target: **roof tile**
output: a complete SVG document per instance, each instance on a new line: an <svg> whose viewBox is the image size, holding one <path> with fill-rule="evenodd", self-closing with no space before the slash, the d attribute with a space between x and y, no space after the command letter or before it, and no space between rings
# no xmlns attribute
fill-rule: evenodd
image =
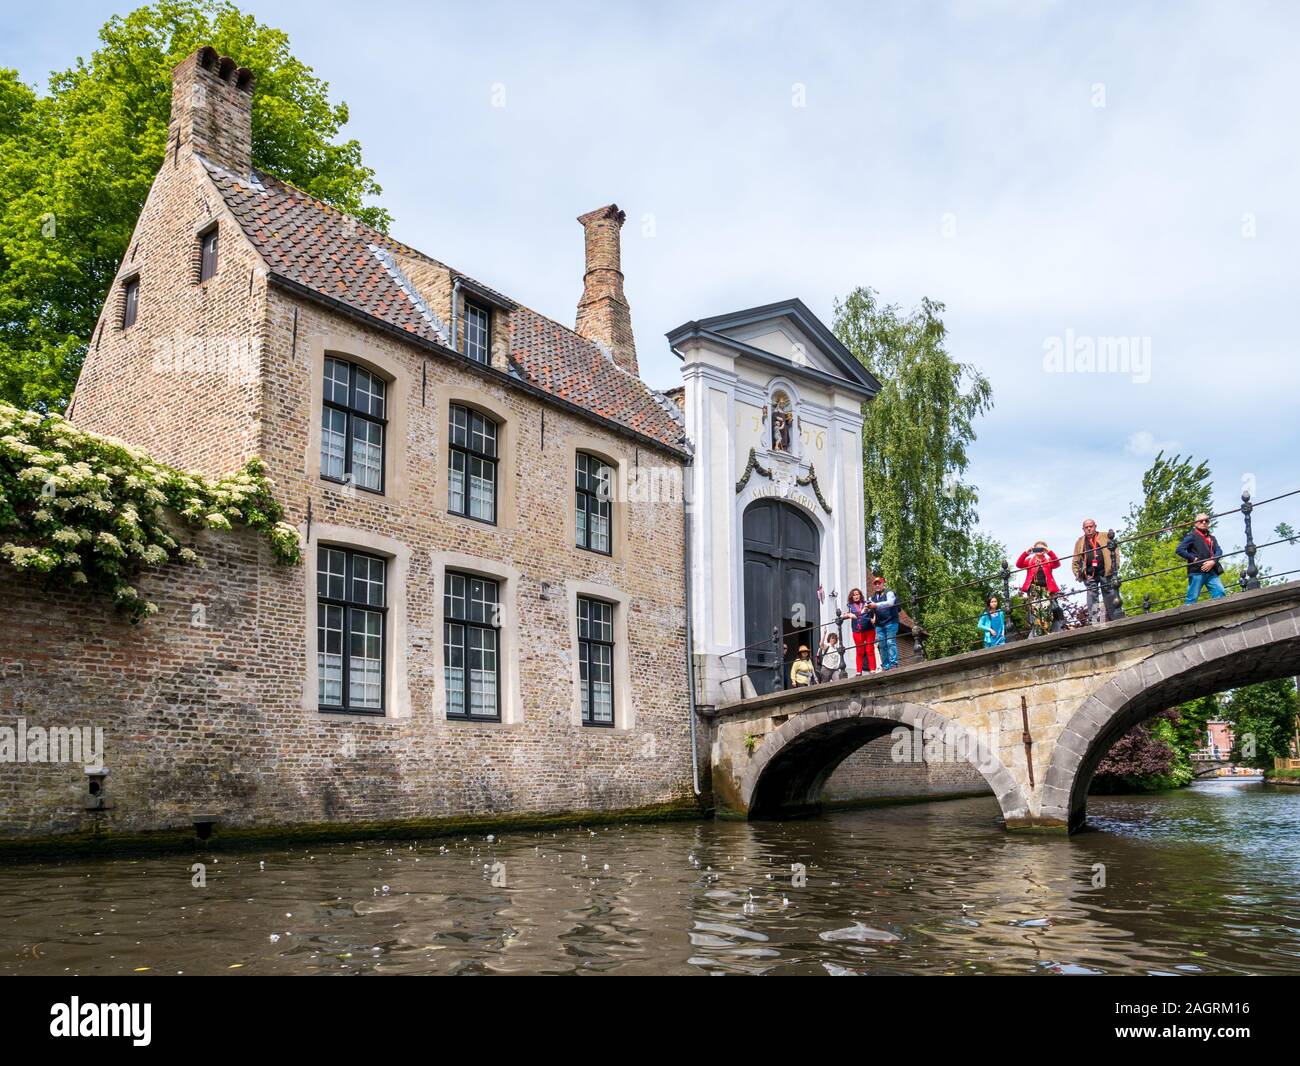
<svg viewBox="0 0 1300 1066"><path fill-rule="evenodd" d="M395 251L437 262L269 175L256 172L245 180L205 159L204 166L242 230L275 273L430 342L446 345L440 321L385 253ZM618 367L594 342L522 305L512 315L511 366L518 376L541 390L675 449L682 448L682 428L641 380Z"/></svg>

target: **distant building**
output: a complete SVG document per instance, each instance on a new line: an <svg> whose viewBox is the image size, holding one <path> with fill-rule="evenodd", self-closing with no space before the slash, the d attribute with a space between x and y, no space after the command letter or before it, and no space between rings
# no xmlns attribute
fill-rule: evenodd
<svg viewBox="0 0 1300 1066"><path fill-rule="evenodd" d="M1227 759L1233 748L1235 740L1231 722L1223 720L1209 720L1206 726L1206 743L1202 753L1208 758L1218 760Z"/></svg>

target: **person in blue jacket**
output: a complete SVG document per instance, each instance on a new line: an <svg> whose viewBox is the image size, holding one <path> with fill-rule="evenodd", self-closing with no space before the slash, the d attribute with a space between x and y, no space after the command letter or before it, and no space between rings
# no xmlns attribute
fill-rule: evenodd
<svg viewBox="0 0 1300 1066"><path fill-rule="evenodd" d="M1192 604L1198 600L1202 587L1208 587L1212 599L1226 596L1226 591L1221 580L1223 569L1220 561L1223 554L1220 544L1210 531L1210 519L1207 513L1200 513L1195 518L1193 528L1183 539L1175 550L1177 555L1188 562L1188 585L1185 603Z"/></svg>
<svg viewBox="0 0 1300 1066"><path fill-rule="evenodd" d="M985 613L981 616L977 624L983 635L984 648L991 647L1005 644L1005 616L1000 607L1000 602L997 596L991 596L987 602Z"/></svg>
<svg viewBox="0 0 1300 1066"><path fill-rule="evenodd" d="M874 592L870 602L882 672L899 666L897 639L899 624L899 609L895 594L892 590L887 589L885 578L877 576L874 581Z"/></svg>

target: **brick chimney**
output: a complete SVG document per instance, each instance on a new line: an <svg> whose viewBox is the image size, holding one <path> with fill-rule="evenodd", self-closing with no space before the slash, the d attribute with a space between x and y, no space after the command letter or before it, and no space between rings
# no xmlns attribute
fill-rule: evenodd
<svg viewBox="0 0 1300 1066"><path fill-rule="evenodd" d="M172 98L168 153L188 149L245 178L250 172L252 144L251 118L254 76L248 69L240 67L230 58L221 56L208 45L192 54L174 69L172 79Z"/></svg>
<svg viewBox="0 0 1300 1066"><path fill-rule="evenodd" d="M585 260L584 291L578 306L575 330L581 335L605 347L617 365L635 375L639 373L628 303L624 294L621 266L620 232L626 216L614 203L578 217L585 230Z"/></svg>

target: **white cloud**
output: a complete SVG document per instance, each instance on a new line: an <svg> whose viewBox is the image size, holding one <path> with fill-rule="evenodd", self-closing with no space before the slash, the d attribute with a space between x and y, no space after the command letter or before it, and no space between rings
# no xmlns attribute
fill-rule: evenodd
<svg viewBox="0 0 1300 1066"><path fill-rule="evenodd" d="M1147 430L1140 430L1130 435L1125 446L1126 453L1133 456L1148 458L1163 452L1167 455L1175 452L1179 447L1179 442L1172 440L1160 440L1151 432Z"/></svg>

